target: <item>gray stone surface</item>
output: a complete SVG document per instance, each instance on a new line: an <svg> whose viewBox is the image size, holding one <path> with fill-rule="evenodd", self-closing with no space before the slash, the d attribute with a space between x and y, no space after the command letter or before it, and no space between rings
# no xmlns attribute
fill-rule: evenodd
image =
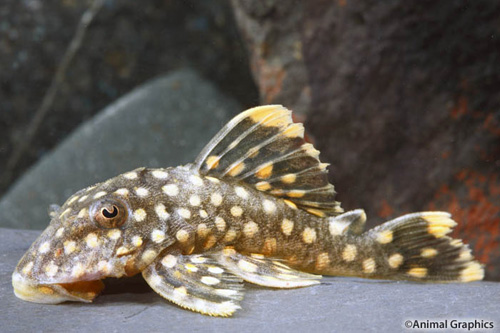
<svg viewBox="0 0 500 333"><path fill-rule="evenodd" d="M19 176L83 122L127 92L162 73L185 67L193 68L212 80L226 92L245 105L255 105L258 100L258 93L250 74L245 46L240 40L230 5L227 0L200 1L194 0L148 0L144 1L128 0L105 0L104 5L88 28L80 49L70 63L66 72L66 78L36 136L10 176L5 171L7 161L12 158L18 142L25 139L24 132L27 125L40 105L66 49L74 36L79 19L93 0L84 1L2 0L0 4L0 103L0 196L14 180L12 176Z"/></svg>
<svg viewBox="0 0 500 333"><path fill-rule="evenodd" d="M404 330L405 320L474 320L494 321L495 328L482 332L500 332L500 284L492 282L478 282L466 284L423 284L327 277L321 285L306 288L289 290L276 290L247 286L247 292L240 311L232 318L212 318L178 308L151 291L140 278L122 279L106 282L107 288L92 304L68 303L57 305L47 305L24 302L14 296L11 284L11 275L17 262L38 235L39 231L0 229L0 322L1 332L150 332L357 332L366 331L389 332L416 332L429 330ZM467 332L467 330L456 330L456 332Z"/></svg>
<svg viewBox="0 0 500 333"><path fill-rule="evenodd" d="M223 95L210 83L188 70L182 70L151 81L141 86L118 100L81 126L52 152L25 174L0 201L0 226L19 228L44 229L48 222L47 208L51 203L62 204L69 195L82 188L140 166L155 167L174 166L191 162L214 134L234 115L242 111L240 106L231 99Z"/></svg>

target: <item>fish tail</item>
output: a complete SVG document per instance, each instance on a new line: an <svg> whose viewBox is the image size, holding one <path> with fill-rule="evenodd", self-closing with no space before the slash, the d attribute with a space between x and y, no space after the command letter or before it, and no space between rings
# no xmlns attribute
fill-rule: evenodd
<svg viewBox="0 0 500 333"><path fill-rule="evenodd" d="M441 212L421 212L405 215L380 225L359 235L352 234L347 235L341 247L336 249L336 254L331 256L338 258L337 264L332 263L331 271L322 274L359 276L365 278L372 278L406 280L426 282L468 282L484 279L484 270L482 265L474 259L468 246L458 239L454 239L446 236L456 224L449 213Z"/></svg>
<svg viewBox="0 0 500 333"><path fill-rule="evenodd" d="M376 264L381 265L377 277L389 279L400 279L417 281L440 282L468 282L484 279L484 270L482 265L474 259L468 246L458 239L454 239L446 236L456 224L449 213L443 212L423 212L405 215L385 223L362 234L365 243L371 243L382 259L377 262L373 260L374 268L371 261L366 259L362 263L362 269L364 276L376 272Z"/></svg>

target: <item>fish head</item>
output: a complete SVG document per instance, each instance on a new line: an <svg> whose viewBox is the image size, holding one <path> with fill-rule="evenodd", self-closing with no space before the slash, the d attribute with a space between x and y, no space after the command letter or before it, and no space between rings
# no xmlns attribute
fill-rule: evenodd
<svg viewBox="0 0 500 333"><path fill-rule="evenodd" d="M105 287L101 280L107 277L116 277L131 276L141 271L153 261L160 251L175 241L166 234L168 225L151 222L158 222L158 214L162 213L155 204L153 189L148 186L147 176L144 169L138 169L128 173L129 177L119 176L80 191L71 196L61 207L50 206L51 221L49 225L27 251L18 264L12 276L15 295L24 300L40 303L58 303L66 301L76 301L91 302ZM143 195L147 192L152 195Z"/></svg>

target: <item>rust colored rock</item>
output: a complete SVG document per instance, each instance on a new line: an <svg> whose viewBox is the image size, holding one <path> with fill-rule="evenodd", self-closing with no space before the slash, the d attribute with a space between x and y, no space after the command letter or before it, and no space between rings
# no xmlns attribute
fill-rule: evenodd
<svg viewBox="0 0 500 333"><path fill-rule="evenodd" d="M262 102L280 102L292 108L298 106L299 92L310 91L310 101L302 105L301 112L307 112L306 128L313 137L324 161L331 163L332 180L346 209L365 208L372 225L408 212L424 210L450 210L458 224L454 236L462 238L469 243L480 260L485 263L488 279L500 279L500 101L500 37L496 19L500 14L500 4L493 2L444 2L422 1L409 3L396 1L376 3L368 1L313 1L286 3L266 0L265 5L243 1L232 0L238 20L252 54L253 72L260 87ZM284 42L292 38L301 45L302 55L292 59L292 44ZM269 63L282 65L285 73L265 71ZM267 52L260 52L264 40Z"/></svg>
<svg viewBox="0 0 500 333"><path fill-rule="evenodd" d="M232 0L234 11L243 36L247 43L251 57L251 68L260 93L262 103L271 104L281 103L294 110L297 114L302 115L310 109L310 90L307 79L307 73L303 59L302 40L303 1L280 1L276 0L266 1L248 1Z"/></svg>

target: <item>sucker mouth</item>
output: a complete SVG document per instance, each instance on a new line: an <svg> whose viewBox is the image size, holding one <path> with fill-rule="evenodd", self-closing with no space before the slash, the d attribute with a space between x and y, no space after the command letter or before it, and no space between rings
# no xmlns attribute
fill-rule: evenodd
<svg viewBox="0 0 500 333"><path fill-rule="evenodd" d="M81 281L77 281L69 283L37 284L23 277L19 273L14 273L12 280L15 295L19 298L28 301L38 303L56 304L68 301L92 302L101 292L104 288L104 284L101 280Z"/></svg>

